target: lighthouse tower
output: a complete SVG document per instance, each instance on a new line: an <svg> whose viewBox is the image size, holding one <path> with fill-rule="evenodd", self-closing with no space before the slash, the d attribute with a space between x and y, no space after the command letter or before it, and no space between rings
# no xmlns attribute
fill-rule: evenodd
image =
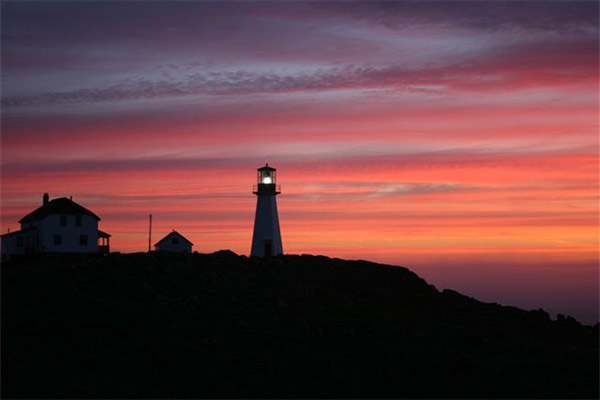
<svg viewBox="0 0 600 400"><path fill-rule="evenodd" d="M276 169L271 167L270 168L267 163L264 167L258 168L258 179L257 184L253 188L253 193L258 196L253 235L251 252L251 256L269 257L283 253L276 200L276 195L280 194L280 186L276 182Z"/></svg>

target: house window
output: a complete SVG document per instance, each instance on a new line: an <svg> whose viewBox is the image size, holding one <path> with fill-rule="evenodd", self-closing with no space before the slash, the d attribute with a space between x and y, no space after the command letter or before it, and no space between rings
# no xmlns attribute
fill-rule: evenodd
<svg viewBox="0 0 600 400"><path fill-rule="evenodd" d="M80 235L79 238L79 244L82 246L87 246L88 244L88 236L86 235Z"/></svg>
<svg viewBox="0 0 600 400"><path fill-rule="evenodd" d="M62 243L62 235L58 234L54 234L53 237L53 244L56 245L61 245Z"/></svg>
<svg viewBox="0 0 600 400"><path fill-rule="evenodd" d="M16 238L16 247L22 248L24 244L24 238L20 236Z"/></svg>
<svg viewBox="0 0 600 400"><path fill-rule="evenodd" d="M179 242L179 238L172 238L172 243L173 245L177 245Z"/></svg>
<svg viewBox="0 0 600 400"><path fill-rule="evenodd" d="M77 215L75 220L75 225L77 226L81 226L82 224L82 217L81 215Z"/></svg>
<svg viewBox="0 0 600 400"><path fill-rule="evenodd" d="M66 226L67 224L67 216L65 215L61 215L60 218L60 226Z"/></svg>

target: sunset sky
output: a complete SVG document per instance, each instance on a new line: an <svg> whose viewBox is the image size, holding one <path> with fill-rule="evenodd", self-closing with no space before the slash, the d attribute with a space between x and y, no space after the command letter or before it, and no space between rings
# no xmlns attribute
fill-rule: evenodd
<svg viewBox="0 0 600 400"><path fill-rule="evenodd" d="M407 266L439 288L449 287L487 301L571 314L587 323L598 321L599 172L598 2L208 2L2 2L1 39L2 120L1 125L1 232L19 229L18 220L41 204L43 191L54 197L69 196L101 217L100 228L111 234L112 251L130 252L147 250L148 213L154 214L154 243L173 228L183 233L200 253L228 248L240 254L249 254L256 199L251 192L257 168L267 163L277 168L282 193L278 200L284 251L371 260Z"/></svg>

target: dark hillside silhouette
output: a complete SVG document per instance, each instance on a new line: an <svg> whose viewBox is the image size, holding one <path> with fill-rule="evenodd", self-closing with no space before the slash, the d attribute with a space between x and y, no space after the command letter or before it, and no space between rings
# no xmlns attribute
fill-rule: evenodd
<svg viewBox="0 0 600 400"><path fill-rule="evenodd" d="M99 256L46 255L2 264L2 398L43 398L287 398L598 398L598 327L583 326L571 318L550 319L547 313L483 303L450 290L440 292L406 268L313 256L279 256L265 259L244 257L225 251L207 255L157 253Z"/></svg>

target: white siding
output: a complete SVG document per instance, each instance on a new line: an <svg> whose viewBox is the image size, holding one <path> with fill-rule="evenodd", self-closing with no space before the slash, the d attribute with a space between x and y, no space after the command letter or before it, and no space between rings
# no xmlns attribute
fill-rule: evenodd
<svg viewBox="0 0 600 400"><path fill-rule="evenodd" d="M20 247L22 248L17 247L17 237L23 235L10 235L12 236L2 237L1 244L1 252L2 256L16 254L24 254L25 247Z"/></svg>
<svg viewBox="0 0 600 400"><path fill-rule="evenodd" d="M81 215L82 222L80 226L76 226L76 215L66 215L66 226L60 226L60 215L49 215L41 221L38 229L42 232L41 237L41 251L46 252L98 252L97 242L98 236L98 222L96 218L88 215ZM59 246L54 244L54 234L61 235L62 242ZM80 245L80 235L87 235L87 245Z"/></svg>
<svg viewBox="0 0 600 400"><path fill-rule="evenodd" d="M1 252L2 256L17 254L24 254L29 252L33 252L37 251L39 241L38 240L38 231L30 231L28 232L24 232L20 234L14 234L6 237L2 237L1 244Z"/></svg>

